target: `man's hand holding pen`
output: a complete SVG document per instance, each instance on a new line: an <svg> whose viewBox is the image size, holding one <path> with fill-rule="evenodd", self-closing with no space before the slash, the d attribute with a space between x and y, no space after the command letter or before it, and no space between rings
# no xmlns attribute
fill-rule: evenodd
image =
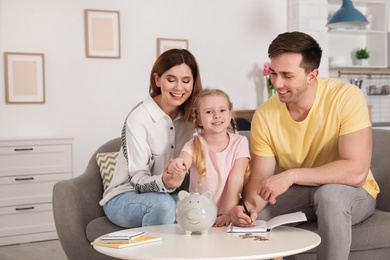
<svg viewBox="0 0 390 260"><path fill-rule="evenodd" d="M240 205L235 206L232 211L231 214L232 223L235 225L240 226L254 226L257 217L257 213L255 209L249 204L244 202L244 200L241 195L242 194L239 194L240 200Z"/></svg>

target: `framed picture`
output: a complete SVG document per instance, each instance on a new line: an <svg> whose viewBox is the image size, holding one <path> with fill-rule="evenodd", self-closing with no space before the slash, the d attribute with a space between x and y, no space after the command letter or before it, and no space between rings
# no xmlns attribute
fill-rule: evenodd
<svg viewBox="0 0 390 260"><path fill-rule="evenodd" d="M4 55L5 81L5 86L6 104L45 104L45 82L44 59L44 54L38 53L27 53L5 52Z"/></svg>
<svg viewBox="0 0 390 260"><path fill-rule="evenodd" d="M88 58L120 58L120 15L119 11L96 10L86 9L84 10L85 32L86 56Z"/></svg>
<svg viewBox="0 0 390 260"><path fill-rule="evenodd" d="M171 49L188 49L188 40L182 39L175 39L161 38L157 38L157 56L158 56L164 52Z"/></svg>

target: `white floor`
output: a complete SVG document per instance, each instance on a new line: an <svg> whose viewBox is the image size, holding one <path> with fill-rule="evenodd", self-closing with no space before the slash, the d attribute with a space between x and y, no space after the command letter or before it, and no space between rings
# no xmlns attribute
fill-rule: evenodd
<svg viewBox="0 0 390 260"><path fill-rule="evenodd" d="M59 240L51 240L47 241L44 241L28 243L13 245L4 246L0 246L0 259L3 260L64 260L68 260L60 244Z"/></svg>

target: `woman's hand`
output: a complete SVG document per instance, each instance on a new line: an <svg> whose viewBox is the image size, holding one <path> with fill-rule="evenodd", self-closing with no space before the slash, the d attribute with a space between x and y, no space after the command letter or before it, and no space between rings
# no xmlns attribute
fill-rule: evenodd
<svg viewBox="0 0 390 260"><path fill-rule="evenodd" d="M167 189L175 189L181 186L182 183L186 175L186 171L182 171L178 173L172 173L168 171L168 170L170 166L173 161L173 159L169 159L171 160L165 165L164 170L162 178L164 185Z"/></svg>

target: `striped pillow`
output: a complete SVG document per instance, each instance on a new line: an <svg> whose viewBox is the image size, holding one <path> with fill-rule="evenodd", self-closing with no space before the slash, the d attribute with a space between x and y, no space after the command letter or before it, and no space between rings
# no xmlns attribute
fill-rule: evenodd
<svg viewBox="0 0 390 260"><path fill-rule="evenodd" d="M116 159L119 153L120 152L108 152L106 153L98 153L96 156L96 160L99 167L101 176L102 178L103 186L104 190L108 187L112 179L116 164Z"/></svg>

